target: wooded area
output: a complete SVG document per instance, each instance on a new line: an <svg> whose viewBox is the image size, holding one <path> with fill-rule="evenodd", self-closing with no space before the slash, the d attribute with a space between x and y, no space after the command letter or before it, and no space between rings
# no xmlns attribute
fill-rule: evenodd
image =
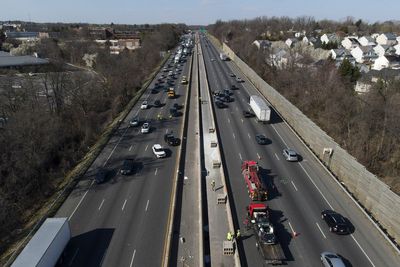
<svg viewBox="0 0 400 267"><path fill-rule="evenodd" d="M254 40L265 39L265 32L270 31L270 40L278 39L287 35L291 37L287 30L303 31L315 34L314 30L320 29L324 32L343 31L347 33L353 33L364 34L378 32L400 32L400 26L391 22L369 25L360 20L355 22L351 18L342 23L329 21L316 21L312 18L305 17L296 19L282 18L258 18L253 20L224 22L218 21L208 29L212 35L225 42L234 50L236 54L258 73L261 77L301 110L305 114L325 131L369 170L390 186L394 192L400 195L400 80L379 80L368 93L363 95L357 95L354 90L355 81L359 78L359 71L345 60L340 67L336 68L333 62L328 60L317 66L309 64L289 64L282 69L277 68L266 63L271 56L268 49L259 51L256 46L251 44ZM310 57L306 53L303 58Z"/></svg>
<svg viewBox="0 0 400 267"><path fill-rule="evenodd" d="M118 55L110 55L108 48L101 48L94 42L80 38L74 41L61 39L43 39L34 49L46 58L52 60L47 72L31 77L25 75L23 79L13 70L8 71L7 76L0 79L0 116L5 123L0 124L0 253L5 249L10 239L55 191L57 187L63 180L65 175L78 163L100 136L103 130L118 114L141 87L144 80L162 60L160 52L169 50L176 46L185 28L181 25L157 25L153 31L142 35L141 48L131 52L126 50ZM94 69L90 71L65 71L65 63L84 65L82 58L86 53L97 54Z"/></svg>

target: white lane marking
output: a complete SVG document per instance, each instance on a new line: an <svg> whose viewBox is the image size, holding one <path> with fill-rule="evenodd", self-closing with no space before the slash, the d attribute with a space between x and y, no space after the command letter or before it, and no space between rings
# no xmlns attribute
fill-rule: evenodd
<svg viewBox="0 0 400 267"><path fill-rule="evenodd" d="M245 120L241 119L241 122L244 123L244 121Z"/></svg>
<svg viewBox="0 0 400 267"><path fill-rule="evenodd" d="M148 148L148 145L146 145L145 150L146 152Z"/></svg>
<svg viewBox="0 0 400 267"><path fill-rule="evenodd" d="M278 135L282 141L285 145L287 147L288 147L287 143L286 143L280 134L279 134L274 125L272 125L272 127Z"/></svg>
<svg viewBox="0 0 400 267"><path fill-rule="evenodd" d="M128 127L127 127L122 135L119 139L117 143L114 147L113 149L106 160L103 165L103 167L105 166L112 155L119 144L121 140L122 140L126 133L128 129Z"/></svg>
<svg viewBox="0 0 400 267"><path fill-rule="evenodd" d="M298 190L293 181L291 181L292 184L296 191L298 191Z"/></svg>
<svg viewBox="0 0 400 267"><path fill-rule="evenodd" d="M157 175L158 168L156 168L155 171L154 175Z"/></svg>
<svg viewBox="0 0 400 267"><path fill-rule="evenodd" d="M242 157L241 153L239 153L239 157L242 162Z"/></svg>
<svg viewBox="0 0 400 267"><path fill-rule="evenodd" d="M236 111L238 111L238 107L236 107Z"/></svg>
<svg viewBox="0 0 400 267"><path fill-rule="evenodd" d="M166 129L165 133L167 134L168 133L168 129Z"/></svg>
<svg viewBox="0 0 400 267"><path fill-rule="evenodd" d="M246 102L244 98L241 99L243 100L241 101Z"/></svg>
<svg viewBox="0 0 400 267"><path fill-rule="evenodd" d="M260 160L262 158L260 156L257 152L257 156Z"/></svg>
<svg viewBox="0 0 400 267"><path fill-rule="evenodd" d="M98 209L99 210L100 210L105 200L106 199L103 199Z"/></svg>
<svg viewBox="0 0 400 267"><path fill-rule="evenodd" d="M274 154L278 161L279 160L280 160L277 154L275 152Z"/></svg>
<svg viewBox="0 0 400 267"><path fill-rule="evenodd" d="M131 151L133 146L132 144L129 149L129 151Z"/></svg>
<svg viewBox="0 0 400 267"><path fill-rule="evenodd" d="M79 249L78 247L74 254L71 260L68 265L68 266L72 266L72 264L79 251Z"/></svg>
<svg viewBox="0 0 400 267"><path fill-rule="evenodd" d="M334 209L332 206L323 194L322 192L316 184L308 173L302 165L300 162L299 165L303 170L309 179L313 184L319 192L324 199L331 209L331 210L335 210Z"/></svg>
<svg viewBox="0 0 400 267"><path fill-rule="evenodd" d="M366 257L373 267L375 267L374 263L372 261L364 250L358 242L353 235L352 233L351 236L360 249Z"/></svg>
<svg viewBox="0 0 400 267"><path fill-rule="evenodd" d="M316 223L317 226L324 238L326 239L326 237L319 225L320 224Z"/></svg>
<svg viewBox="0 0 400 267"><path fill-rule="evenodd" d="M295 232L290 222L288 222L288 223L293 235L295 235Z"/></svg>
<svg viewBox="0 0 400 267"><path fill-rule="evenodd" d="M233 137L235 140L235 134L233 132Z"/></svg>
<svg viewBox="0 0 400 267"><path fill-rule="evenodd" d="M251 138L249 132L248 135L249 140Z"/></svg>
<svg viewBox="0 0 400 267"><path fill-rule="evenodd" d="M69 222L80 205L90 189L94 182L94 180L93 180L88 189L84 194L79 202L72 213L68 218Z"/></svg>
<svg viewBox="0 0 400 267"><path fill-rule="evenodd" d="M126 198L122 206L122 211L123 211L127 202L127 200Z"/></svg>
<svg viewBox="0 0 400 267"><path fill-rule="evenodd" d="M149 200L147 200L147 202L145 210L146 212L148 210L149 202Z"/></svg>
<svg viewBox="0 0 400 267"><path fill-rule="evenodd" d="M228 117L228 123L230 123L230 119Z"/></svg>
<svg viewBox="0 0 400 267"><path fill-rule="evenodd" d="M133 265L133 263L135 256L136 252L136 248L133 253L132 258L130 263L130 267L134 266Z"/></svg>

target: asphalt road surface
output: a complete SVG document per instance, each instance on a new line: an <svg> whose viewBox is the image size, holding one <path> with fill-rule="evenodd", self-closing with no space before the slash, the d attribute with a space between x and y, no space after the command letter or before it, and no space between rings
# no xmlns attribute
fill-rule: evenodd
<svg viewBox="0 0 400 267"><path fill-rule="evenodd" d="M180 85L182 75L188 76L190 61L188 57L187 62L182 63L174 87L179 97L175 99L167 99L167 93L160 89L157 94L151 94L155 81L164 73L160 72L130 113L109 141L107 145L91 167L85 176L58 212L57 217L69 217L73 236L67 248L67 256L63 266L160 266L162 262L170 205L172 187L176 174L178 147L167 146L163 138L165 133L172 131L175 135L180 134L182 116L172 118L161 121L157 119L158 113L167 119L169 115L169 109L174 103L183 104L186 92L186 85ZM134 116L138 116L142 122L150 120L151 130L149 134L140 134L140 127L129 127L129 122ZM126 176L121 175L119 171L125 158L132 158L135 162L135 170L134 174ZM104 167L110 172L105 182L100 185L93 182L94 176L99 167ZM156 142L167 148L167 157L162 159L156 159L151 148ZM141 101L148 100L150 105L158 98L164 105L160 107L151 106L146 110L140 110ZM173 61L172 55L166 64ZM165 79L163 85L166 86Z"/></svg>
<svg viewBox="0 0 400 267"><path fill-rule="evenodd" d="M286 256L286 261L289 266L321 266L320 253L324 251L336 252L344 257L347 266L398 266L400 260L399 256L373 225L339 186L337 182L330 176L301 142L275 112L271 124L257 123L254 118L243 118L242 110L249 110L249 95L257 94L255 89L232 62L219 60L219 53L205 37L201 39L208 75L210 90L220 90L230 88L231 84L237 85L240 89L233 91L234 102L229 103L227 108L219 109L214 105L225 163L227 178L233 198L233 202L236 219L236 225L241 227L243 237L239 243L243 266L262 266L263 261L255 245L255 239L250 232L245 232L243 224L246 214L246 206L251 202L240 168L243 160L256 160L262 168L261 172L262 178L269 187L270 198L266 203L271 209L271 218L276 224L276 232ZM349 219L354 226L354 232L350 235L337 235L330 232L326 224L321 218L320 212L326 209L334 209ZM287 162L282 155L282 149L286 147L294 148L301 156L301 160L297 162ZM267 145L260 145L256 143L254 136L259 133L265 134L269 141ZM235 79L229 76L231 72L244 79L245 83L237 83Z"/></svg>

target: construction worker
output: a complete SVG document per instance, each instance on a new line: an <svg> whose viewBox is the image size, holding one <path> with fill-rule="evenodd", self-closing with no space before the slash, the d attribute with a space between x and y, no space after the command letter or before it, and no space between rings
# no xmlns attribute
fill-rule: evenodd
<svg viewBox="0 0 400 267"><path fill-rule="evenodd" d="M227 234L227 239L228 241L232 241L233 237L231 232L229 231Z"/></svg>
<svg viewBox="0 0 400 267"><path fill-rule="evenodd" d="M212 189L214 192L215 190L215 180L213 179L211 183Z"/></svg>
<svg viewBox="0 0 400 267"><path fill-rule="evenodd" d="M237 229L236 238L237 240L240 239L241 233L240 234L240 229Z"/></svg>

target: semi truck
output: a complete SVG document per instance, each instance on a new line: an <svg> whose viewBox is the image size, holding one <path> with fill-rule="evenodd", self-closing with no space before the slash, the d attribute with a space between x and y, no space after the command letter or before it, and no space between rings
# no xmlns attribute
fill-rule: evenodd
<svg viewBox="0 0 400 267"><path fill-rule="evenodd" d="M220 54L220 59L223 61L225 61L229 59L227 55L224 53L220 53L219 56Z"/></svg>
<svg viewBox="0 0 400 267"><path fill-rule="evenodd" d="M71 238L71 233L68 221L68 218L47 218L43 223L35 234L15 260L11 266L12 267L24 267L28 266L43 267L52 267L62 260L62 256L65 248Z"/></svg>
<svg viewBox="0 0 400 267"><path fill-rule="evenodd" d="M251 95L250 98L250 102L249 104L253 111L254 111L257 121L265 123L270 121L271 113L271 109L261 97L256 95Z"/></svg>
<svg viewBox="0 0 400 267"><path fill-rule="evenodd" d="M254 161L247 160L242 163L242 167L241 168L242 172L246 185L248 189L249 196L252 201L262 201L267 199L267 191L265 188L263 183L258 174L259 170L258 162Z"/></svg>
<svg viewBox="0 0 400 267"><path fill-rule="evenodd" d="M263 203L251 203L247 208L247 212L248 218L247 223L247 227L252 229L254 233L256 240L256 246L264 260L266 264L279 265L283 264L285 260L285 256L283 250L276 237L274 226L272 222L270 221L268 207Z"/></svg>

